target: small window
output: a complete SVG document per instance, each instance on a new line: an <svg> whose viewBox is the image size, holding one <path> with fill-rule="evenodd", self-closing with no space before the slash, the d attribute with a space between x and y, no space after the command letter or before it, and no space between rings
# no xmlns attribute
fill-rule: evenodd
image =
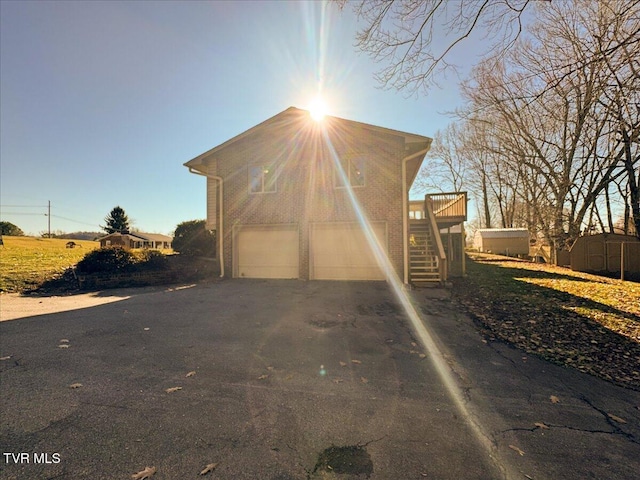
<svg viewBox="0 0 640 480"><path fill-rule="evenodd" d="M273 165L262 165L258 166L249 166L249 185L250 193L263 193L276 192L276 180L275 169Z"/></svg>
<svg viewBox="0 0 640 480"><path fill-rule="evenodd" d="M364 157L356 157L354 158L349 158L341 160L341 164L344 175L344 177L340 171L335 172L335 186L338 188L344 188L346 182L353 187L365 186L364 165Z"/></svg>

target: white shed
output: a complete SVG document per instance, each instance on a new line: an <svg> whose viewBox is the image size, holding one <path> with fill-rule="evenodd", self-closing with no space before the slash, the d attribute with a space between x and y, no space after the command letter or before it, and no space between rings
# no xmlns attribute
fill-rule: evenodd
<svg viewBox="0 0 640 480"><path fill-rule="evenodd" d="M530 236L529 231L525 228L507 228L495 229L480 229L476 231L474 238L474 247L482 252L513 256L520 255L529 255L529 242Z"/></svg>

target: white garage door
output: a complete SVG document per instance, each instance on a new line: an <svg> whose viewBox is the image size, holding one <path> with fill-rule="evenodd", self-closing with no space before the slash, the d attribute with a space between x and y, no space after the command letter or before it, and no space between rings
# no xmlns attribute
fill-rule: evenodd
<svg viewBox="0 0 640 480"><path fill-rule="evenodd" d="M363 231L359 224L313 224L311 228L310 249L311 278L322 280L384 280L385 276L379 266ZM383 249L387 253L387 243L386 226L384 222L372 223L372 229Z"/></svg>
<svg viewBox="0 0 640 480"><path fill-rule="evenodd" d="M270 226L236 226L234 238L234 276L244 278L299 278L299 240L298 227L294 225L272 225Z"/></svg>

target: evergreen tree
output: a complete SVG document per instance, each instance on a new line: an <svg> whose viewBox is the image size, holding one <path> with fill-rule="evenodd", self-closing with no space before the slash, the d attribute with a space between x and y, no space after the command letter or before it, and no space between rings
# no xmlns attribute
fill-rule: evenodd
<svg viewBox="0 0 640 480"><path fill-rule="evenodd" d="M104 220L106 223L106 225L101 227L107 234L128 232L130 225L130 221L124 210L119 206L115 206L111 211L108 216Z"/></svg>

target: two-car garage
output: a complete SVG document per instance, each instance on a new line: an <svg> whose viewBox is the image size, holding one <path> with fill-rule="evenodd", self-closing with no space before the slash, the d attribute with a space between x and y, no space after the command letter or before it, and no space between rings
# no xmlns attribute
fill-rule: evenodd
<svg viewBox="0 0 640 480"><path fill-rule="evenodd" d="M385 276L374 253L378 248L384 255L388 251L387 246L386 222L373 222L370 227L374 238L369 239L363 228L357 223L313 223L308 228L308 242L300 242L301 231L297 225L243 225L234 227L233 244L233 277L250 278L305 278L307 273L301 271L300 246L308 243L308 278L319 280L384 280ZM372 247L372 241L378 245Z"/></svg>

